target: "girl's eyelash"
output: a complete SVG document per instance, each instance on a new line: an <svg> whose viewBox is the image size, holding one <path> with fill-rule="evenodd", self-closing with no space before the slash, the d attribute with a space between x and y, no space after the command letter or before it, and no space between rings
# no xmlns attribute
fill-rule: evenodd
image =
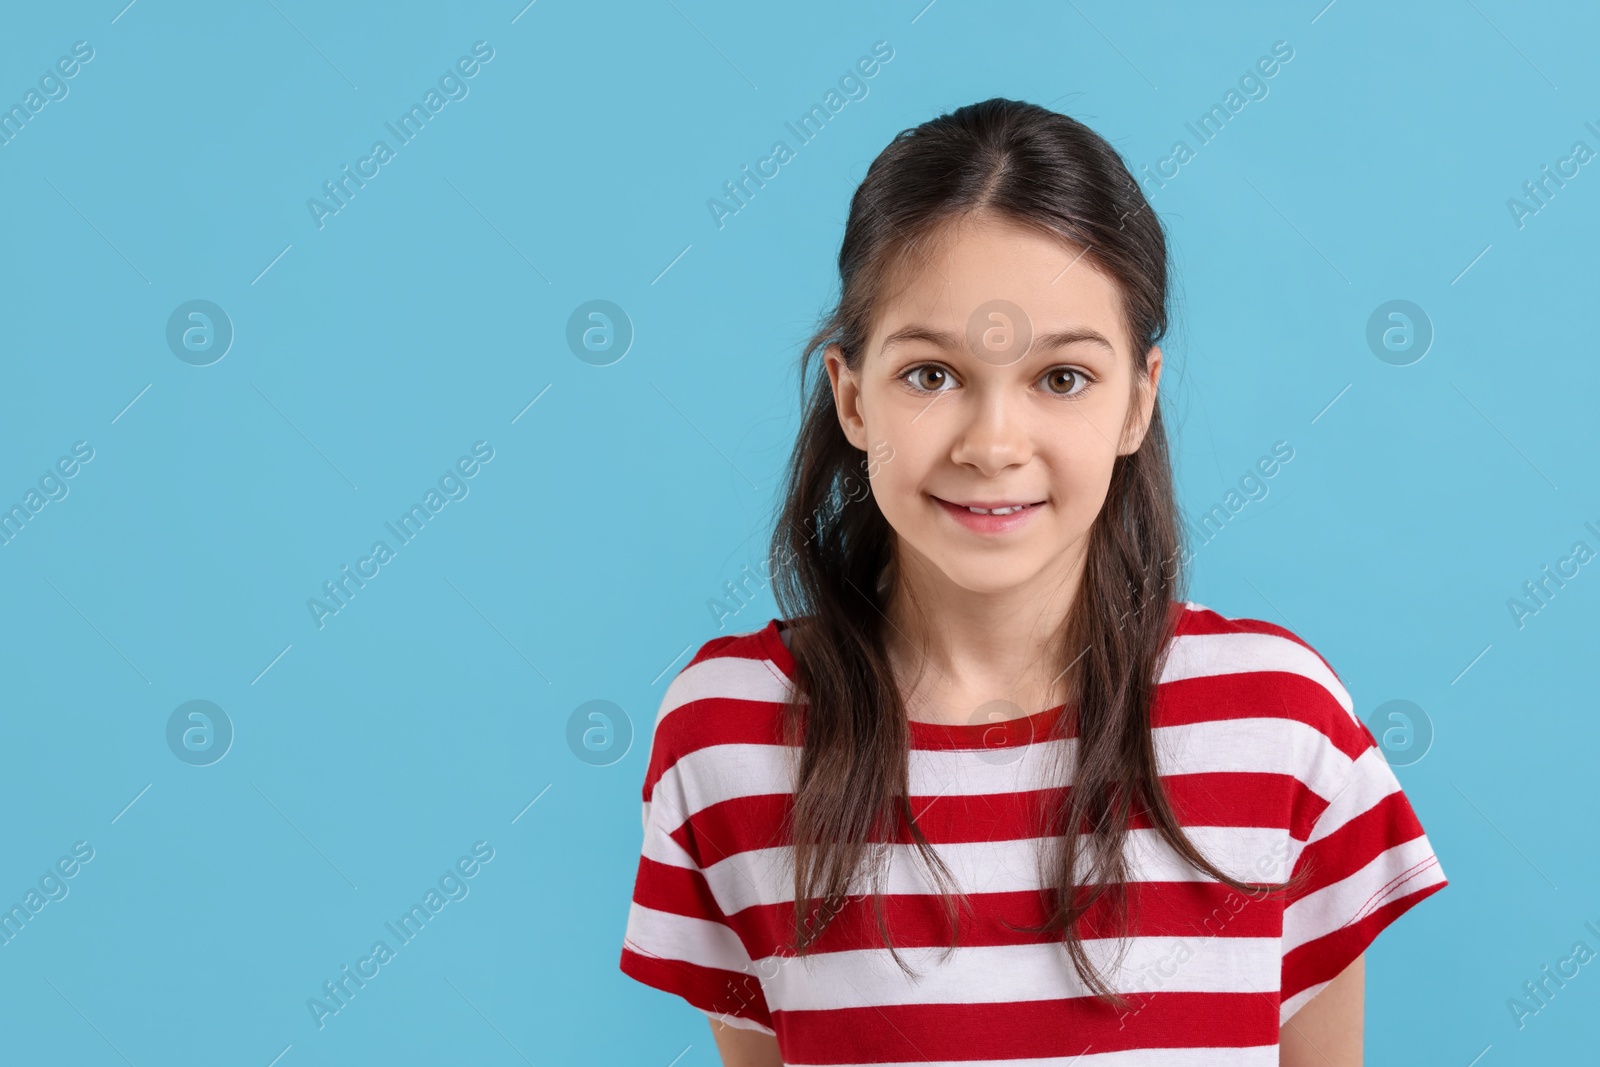
<svg viewBox="0 0 1600 1067"><path fill-rule="evenodd" d="M1071 365L1057 365L1046 370L1040 377L1040 381L1064 369L1083 379L1085 385L1076 392L1069 394L1052 394L1059 398L1069 400L1078 398L1089 386L1097 383L1098 379L1082 369ZM939 389L923 389L910 381L911 377L918 371L929 368L936 368L951 378L955 376L947 367L935 362L929 362L911 366L897 376L897 380L906 383L910 388L922 393L937 393L945 390Z"/></svg>

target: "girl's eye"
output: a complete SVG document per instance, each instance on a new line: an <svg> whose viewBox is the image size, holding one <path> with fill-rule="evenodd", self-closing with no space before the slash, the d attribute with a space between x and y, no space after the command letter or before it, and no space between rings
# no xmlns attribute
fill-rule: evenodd
<svg viewBox="0 0 1600 1067"><path fill-rule="evenodd" d="M1073 396L1082 392L1089 385L1089 379L1083 372L1070 367L1059 367L1049 370L1042 380L1050 392L1059 396Z"/></svg>
<svg viewBox="0 0 1600 1067"><path fill-rule="evenodd" d="M901 379L907 381L918 391L929 392L947 391L943 387L952 380L948 371L935 364L924 364L912 368L901 375Z"/></svg>
<svg viewBox="0 0 1600 1067"><path fill-rule="evenodd" d="M927 393L942 392L954 387L955 381L948 370L937 364L922 364L911 368L900 375L900 379L907 382L915 391ZM1071 367L1063 366L1049 370L1041 380L1052 395L1067 397L1079 395L1092 383L1086 372Z"/></svg>

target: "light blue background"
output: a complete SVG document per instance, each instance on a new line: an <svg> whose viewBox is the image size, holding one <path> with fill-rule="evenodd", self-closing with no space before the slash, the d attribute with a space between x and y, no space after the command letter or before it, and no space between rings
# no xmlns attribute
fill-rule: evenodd
<svg viewBox="0 0 1600 1067"><path fill-rule="evenodd" d="M1600 968L1588 966L1519 1032L1506 1002L1600 923L1594 654L1600 567L1589 565L1519 630L1506 602L1600 523L1592 328L1600 169L1590 164L1520 229L1505 203L1600 123L1595 14L1574 3L1234 4L1225 9L1113 4L813 3L785 10L705 1L343 4L98 2L11 8L0 36L0 102L15 102L78 39L96 55L0 154L6 233L0 281L0 503L12 504L78 439L96 456L0 555L5 773L0 903L16 900L78 839L96 856L0 955L0 1031L7 1061L100 1064L573 1063L716 1064L704 1016L616 969L641 834L638 798L653 717L672 670L718 629L705 602L763 552L778 478L796 425L794 356L835 287L834 260L853 185L897 130L997 94L1065 109L1109 138L1135 167L1153 163L1279 39L1295 57L1152 201L1171 229L1176 281L1167 391L1185 510L1203 512L1280 439L1296 457L1196 558L1191 597L1225 612L1287 622L1336 665L1365 716L1391 698L1416 701L1434 721L1433 750L1399 773L1453 884L1382 935L1368 957L1368 1063L1542 1064L1591 1058L1600 1029ZM496 849L469 889L319 1032L305 1004L479 839ZM305 204L480 39L496 52L456 100L319 231ZM320 631L305 605L479 439L496 458ZM882 39L895 58L721 230L705 204ZM627 357L605 368L579 361L563 340L572 309L597 297L623 306L638 332ZM192 298L221 304L237 330L230 353L209 368L181 363L163 340L168 315ZM189 767L166 748L167 716L191 698L222 705L238 734L220 763ZM1437 334L1420 363L1392 367L1366 347L1367 316L1391 298L1421 304ZM592 698L617 702L638 732L613 766L586 766L566 744L568 715ZM772 613L762 601L729 627L757 629Z"/></svg>

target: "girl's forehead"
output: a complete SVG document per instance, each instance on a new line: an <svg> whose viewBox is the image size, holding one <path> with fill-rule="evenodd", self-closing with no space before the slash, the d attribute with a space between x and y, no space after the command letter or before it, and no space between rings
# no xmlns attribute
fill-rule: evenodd
<svg viewBox="0 0 1600 1067"><path fill-rule="evenodd" d="M943 228L932 238L908 243L886 274L874 307L868 352L877 351L888 336L922 326L931 333L960 336L972 329L985 329L993 322L1042 333L1079 329L1100 333L1120 349L1124 346L1123 306L1119 288L1085 250L1060 237L1014 223L969 223ZM1020 316L1023 322L1005 321Z"/></svg>

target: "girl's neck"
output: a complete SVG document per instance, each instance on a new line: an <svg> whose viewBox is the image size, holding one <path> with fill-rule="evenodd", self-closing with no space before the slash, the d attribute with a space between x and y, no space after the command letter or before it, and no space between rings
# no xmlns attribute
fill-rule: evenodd
<svg viewBox="0 0 1600 1067"><path fill-rule="evenodd" d="M886 610L886 645L911 718L927 721L962 723L1034 713L1069 702L1074 674L1064 654L1062 639L1083 572L1084 557L1063 558L1059 566L1014 589L981 593L956 586L926 560L904 556L897 563Z"/></svg>

